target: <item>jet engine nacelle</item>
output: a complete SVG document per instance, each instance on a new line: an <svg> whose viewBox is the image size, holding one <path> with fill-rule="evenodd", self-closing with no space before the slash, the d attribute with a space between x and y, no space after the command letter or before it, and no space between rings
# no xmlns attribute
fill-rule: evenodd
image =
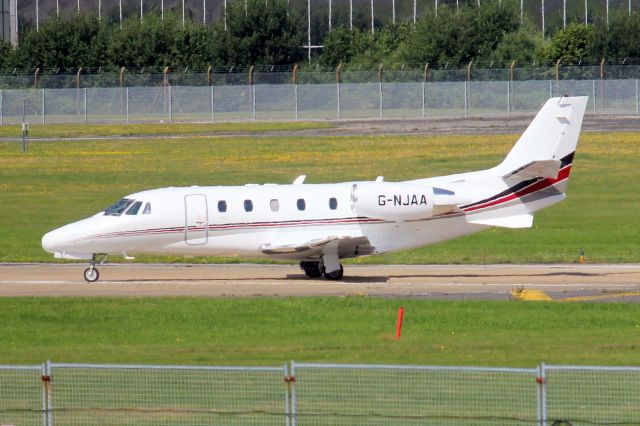
<svg viewBox="0 0 640 426"><path fill-rule="evenodd" d="M351 198L353 211L358 215L377 219L397 221L415 220L433 217L434 201L433 187L406 183L368 182L353 184Z"/></svg>

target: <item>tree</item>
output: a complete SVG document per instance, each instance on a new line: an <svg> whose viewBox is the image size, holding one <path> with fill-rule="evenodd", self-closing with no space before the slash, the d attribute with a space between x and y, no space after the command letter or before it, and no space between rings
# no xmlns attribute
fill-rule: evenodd
<svg viewBox="0 0 640 426"><path fill-rule="evenodd" d="M542 48L539 55L543 63L551 64L559 60L564 64L571 64L586 60L593 59L591 55L592 51L593 30L593 26L589 26L579 23L572 23L556 32L553 36Z"/></svg>
<svg viewBox="0 0 640 426"><path fill-rule="evenodd" d="M11 59L12 51L12 47L10 43L3 39L0 39L0 70L10 67L12 62Z"/></svg>
<svg viewBox="0 0 640 426"><path fill-rule="evenodd" d="M177 17L172 14L166 14L163 20L156 14L148 14L142 23L135 17L125 19L122 24L122 29L112 26L112 39L106 51L105 62L115 66L140 68L145 67L159 67L170 66L177 63L182 53L180 44L182 29Z"/></svg>
<svg viewBox="0 0 640 426"><path fill-rule="evenodd" d="M109 42L109 36L107 30L101 26L97 20L79 16L69 21L53 18L43 23L38 31L32 28L22 34L18 47L11 57L9 66L24 68L34 68L38 67L52 69L60 68L91 67L97 67L102 64L106 48Z"/></svg>
<svg viewBox="0 0 640 426"><path fill-rule="evenodd" d="M288 13L286 0L271 0L265 5L264 0L247 0L246 7L244 1L234 1L227 7L227 29L225 30L221 22L215 25L213 40L217 47L214 53L213 62L218 64L237 65L243 66L260 64L277 65L287 65L295 63L303 59L304 50L302 48L304 38L300 30L301 24L299 17Z"/></svg>
<svg viewBox="0 0 640 426"><path fill-rule="evenodd" d="M489 56L490 60L502 65L509 65L511 61L515 60L519 67L526 66L534 61L537 53L541 47L543 41L540 35L536 34L532 31L521 27L518 31L506 33L496 47Z"/></svg>
<svg viewBox="0 0 640 426"><path fill-rule="evenodd" d="M629 16L626 13L622 14L614 14L611 18L608 30L606 25L598 25L593 30L591 48L591 55L595 58L614 58L618 59L627 58L640 58L640 13L636 11Z"/></svg>
<svg viewBox="0 0 640 426"><path fill-rule="evenodd" d="M488 3L479 8L469 6L461 8L459 12L447 7L440 7L438 17L432 13L428 13L422 16L416 26L413 36L407 39L398 49L398 58L401 62L417 64L428 63L467 63L472 60L488 59L505 35L516 31L519 27L517 14L511 9L495 3Z"/></svg>

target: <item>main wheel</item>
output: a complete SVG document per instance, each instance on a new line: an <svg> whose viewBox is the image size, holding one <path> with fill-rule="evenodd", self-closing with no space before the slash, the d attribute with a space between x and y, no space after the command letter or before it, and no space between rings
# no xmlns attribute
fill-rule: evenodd
<svg viewBox="0 0 640 426"><path fill-rule="evenodd" d="M302 268L306 275L310 278L320 278L323 274L318 261L304 261L300 263L301 270Z"/></svg>
<svg viewBox="0 0 640 426"><path fill-rule="evenodd" d="M340 280L343 276L343 269L342 265L340 265L340 269L329 273L325 271L324 275L327 280Z"/></svg>
<svg viewBox="0 0 640 426"><path fill-rule="evenodd" d="M94 282L98 280L99 276L99 272L97 268L90 268L92 267L85 269L84 274L84 279L88 282Z"/></svg>

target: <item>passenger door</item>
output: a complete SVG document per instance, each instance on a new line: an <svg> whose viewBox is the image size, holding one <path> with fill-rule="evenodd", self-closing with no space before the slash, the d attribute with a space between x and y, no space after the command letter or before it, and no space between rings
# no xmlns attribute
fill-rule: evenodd
<svg viewBox="0 0 640 426"><path fill-rule="evenodd" d="M207 200L205 194L190 194L185 196L185 243L188 245L202 245L207 243L208 237L208 215Z"/></svg>

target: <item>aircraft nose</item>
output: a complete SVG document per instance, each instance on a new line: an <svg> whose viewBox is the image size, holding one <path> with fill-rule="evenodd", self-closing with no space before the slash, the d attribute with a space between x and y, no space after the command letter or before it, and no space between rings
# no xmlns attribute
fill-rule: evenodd
<svg viewBox="0 0 640 426"><path fill-rule="evenodd" d="M64 245L66 239L60 229L56 229L45 234L42 238L42 248L49 253L53 253L61 250Z"/></svg>

